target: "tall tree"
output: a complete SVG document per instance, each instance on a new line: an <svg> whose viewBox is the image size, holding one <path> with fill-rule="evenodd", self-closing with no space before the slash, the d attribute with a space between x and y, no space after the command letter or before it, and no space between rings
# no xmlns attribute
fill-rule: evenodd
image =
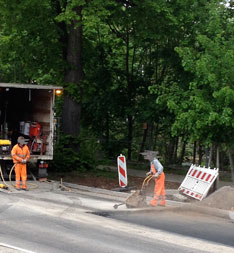
<svg viewBox="0 0 234 253"><path fill-rule="evenodd" d="M66 54L65 56L67 64L67 67L64 80L65 84L64 104L63 108L62 123L62 128L64 133L74 136L78 136L80 132L80 117L81 113L82 91L81 84L84 78L83 66L82 61L82 54L83 50L82 45L83 40L82 25L82 12L85 2L86 1L66 1L65 5L60 7L61 12L57 18L58 22L65 22L67 26L63 26L64 30L62 36L67 33L66 50Z"/></svg>

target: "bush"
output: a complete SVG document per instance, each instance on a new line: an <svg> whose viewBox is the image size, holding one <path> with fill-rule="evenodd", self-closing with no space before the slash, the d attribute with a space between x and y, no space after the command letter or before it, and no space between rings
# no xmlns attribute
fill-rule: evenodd
<svg viewBox="0 0 234 253"><path fill-rule="evenodd" d="M96 164L95 161L94 151L95 151L90 143L82 141L80 140L83 138L75 138L69 135L63 135L63 137L62 135L57 143L56 143L54 151L54 159L52 163L53 168L58 172L67 172L76 171L85 172L85 171L94 169Z"/></svg>

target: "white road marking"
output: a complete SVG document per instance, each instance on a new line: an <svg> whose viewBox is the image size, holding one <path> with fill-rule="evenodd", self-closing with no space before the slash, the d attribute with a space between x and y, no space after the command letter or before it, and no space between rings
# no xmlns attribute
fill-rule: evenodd
<svg viewBox="0 0 234 253"><path fill-rule="evenodd" d="M35 253L35 252L24 249L19 247L15 247L15 246L3 243L0 243L0 247L3 247L15 250L22 252L29 253Z"/></svg>

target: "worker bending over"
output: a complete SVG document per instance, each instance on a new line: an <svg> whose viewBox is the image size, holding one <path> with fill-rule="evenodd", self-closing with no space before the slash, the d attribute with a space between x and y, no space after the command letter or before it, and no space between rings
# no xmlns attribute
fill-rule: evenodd
<svg viewBox="0 0 234 253"><path fill-rule="evenodd" d="M15 167L16 187L17 190L20 190L20 181L22 178L22 190L27 190L26 179L27 181L27 171L26 164L30 157L30 152L28 146L24 144L26 144L24 137L20 136L17 140L17 144L13 147L11 153Z"/></svg>
<svg viewBox="0 0 234 253"><path fill-rule="evenodd" d="M152 162L151 160L151 167L150 172L146 173L147 176L152 175L155 180L154 195L153 199L150 201L150 205L153 206L157 206L158 204L159 198L160 200L159 206L164 206L166 205L165 190L165 175L163 171L163 167L162 165L157 158L154 158ZM161 196L161 200L160 198Z"/></svg>

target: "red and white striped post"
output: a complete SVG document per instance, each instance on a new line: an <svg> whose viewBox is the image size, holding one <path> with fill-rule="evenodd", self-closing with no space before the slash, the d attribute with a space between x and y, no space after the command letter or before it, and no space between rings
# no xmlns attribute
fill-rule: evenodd
<svg viewBox="0 0 234 253"><path fill-rule="evenodd" d="M118 155L117 161L118 167L119 183L120 187L126 187L128 182L127 177L127 173L126 160L125 155L124 157L121 153L119 157Z"/></svg>

